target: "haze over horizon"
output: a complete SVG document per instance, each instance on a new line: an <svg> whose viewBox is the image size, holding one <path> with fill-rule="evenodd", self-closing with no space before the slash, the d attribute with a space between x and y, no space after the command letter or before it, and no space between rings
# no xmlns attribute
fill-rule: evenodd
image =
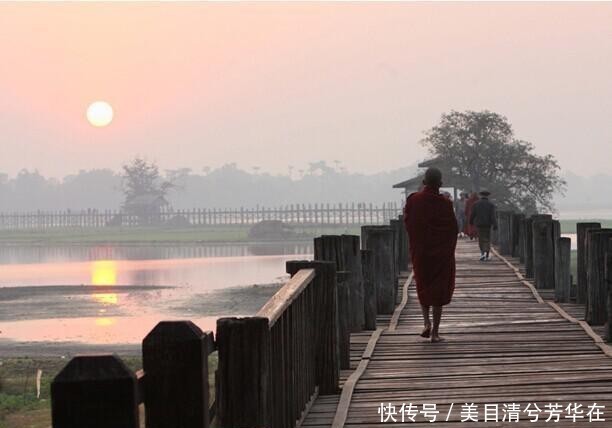
<svg viewBox="0 0 612 428"><path fill-rule="evenodd" d="M607 174L611 139L609 118L612 111L612 4L520 3L287 4L283 3L105 3L1 3L0 8L0 48L4 64L0 71L0 171L13 175L22 168L38 169L43 175L61 177L81 169L104 168L119 169L122 163L139 154L157 162L162 169L216 167L233 161L247 171L254 166L273 173L287 173L288 164L298 170L317 160L339 161L350 171L371 173L409 166L428 155L418 141L445 111L490 109L506 116L513 125L517 137L534 143L537 154L554 154L564 171L587 175ZM116 113L110 126L95 129L84 117L89 104L97 100L109 101Z"/></svg>

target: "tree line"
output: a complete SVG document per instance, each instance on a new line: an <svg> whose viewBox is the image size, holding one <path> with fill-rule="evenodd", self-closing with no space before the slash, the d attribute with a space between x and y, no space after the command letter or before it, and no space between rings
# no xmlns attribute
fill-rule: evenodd
<svg viewBox="0 0 612 428"><path fill-rule="evenodd" d="M122 209L138 214L149 214L167 205L176 208L213 207L234 208L260 205L274 206L298 203L372 202L377 203L400 199L401 193L391 186L417 174L416 163L396 170L374 174L349 173L337 160L331 166L324 160L310 163L308 169L298 171L296 178L292 166L287 166L288 173L274 175L260 171L260 167L253 167L250 172L239 168L234 162L212 170L203 166L201 173L187 168L167 170L162 173L156 164L141 158L135 158L124 165L119 173L107 169L82 171L59 180L45 177L35 171L22 170L13 178L0 174L0 211L24 211L92 208L97 209ZM438 124L425 131L421 142L428 150L431 157L436 158L446 180L455 184L460 191L475 192L487 188L501 207L524 212L547 211L554 209L554 196L564 193L567 182L561 177L559 164L552 154L540 155L536 154L532 143L517 138L507 118L495 112L484 111L453 111L443 114Z"/></svg>

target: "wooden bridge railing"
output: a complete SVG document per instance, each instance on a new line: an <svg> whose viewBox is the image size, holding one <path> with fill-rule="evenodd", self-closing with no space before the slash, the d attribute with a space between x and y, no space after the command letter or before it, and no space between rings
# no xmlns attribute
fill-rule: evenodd
<svg viewBox="0 0 612 428"><path fill-rule="evenodd" d="M211 332L203 332L190 321L161 322L142 340L143 371L132 373L119 358L111 355L81 356L73 358L53 381L51 389L53 428L99 427L139 428L139 404L144 404L146 427L208 428L213 417L217 428L290 428L297 424L317 395L338 393L339 369L348 369L350 364L349 345L351 332L376 329L376 315L392 312L396 301L398 272L408 269L408 242L401 217L387 226L362 226L362 244L358 235L322 236L315 239L315 261L299 260L287 262L286 269L292 278L253 316L221 318L217 322L216 338ZM209 406L208 356L218 350L218 365L215 375L215 401Z"/></svg>
<svg viewBox="0 0 612 428"><path fill-rule="evenodd" d="M158 213L146 215L137 215L119 210L99 210L95 209L52 211L20 212L0 212L0 230L44 230L56 228L101 228L111 226L131 227L153 225L197 226L226 225L250 225L266 220L278 220L289 224L336 225L383 224L400 214L401 208L397 202L390 202L379 205L362 203L312 204L293 204L276 207L228 208L163 209Z"/></svg>
<svg viewBox="0 0 612 428"><path fill-rule="evenodd" d="M51 386L52 408L52 427L73 428L91 427L96 428L139 428L139 404L145 404L147 427L189 426L207 427L211 414L209 410L208 357L214 350L213 333L202 331L190 321L162 321L144 339L142 345L143 370L133 373L118 357L111 355L78 356L73 358L54 379Z"/></svg>
<svg viewBox="0 0 612 428"><path fill-rule="evenodd" d="M563 303L573 302L585 305L585 319L588 324L594 326L605 326L605 334L607 342L612 342L612 229L602 229L600 223L577 223L577 263L575 288L572 281L571 268L571 238L561 237L560 223L547 213L527 216L506 211L499 211L497 215L499 229L493 236L493 240L499 249L500 254L516 257L524 264L526 277L532 279L537 289L554 291L554 300Z"/></svg>

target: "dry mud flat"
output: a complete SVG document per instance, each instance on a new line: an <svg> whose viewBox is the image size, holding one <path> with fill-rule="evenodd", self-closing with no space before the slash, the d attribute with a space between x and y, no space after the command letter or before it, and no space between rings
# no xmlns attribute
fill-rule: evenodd
<svg viewBox="0 0 612 428"><path fill-rule="evenodd" d="M166 319L191 319L204 330L214 330L217 317L253 314L277 291L281 283L242 286L197 293L177 287L147 286L53 286L0 287L0 358L28 356L39 357L67 358L76 354L106 352L112 352L123 355L138 355L140 351L140 341L157 322Z"/></svg>

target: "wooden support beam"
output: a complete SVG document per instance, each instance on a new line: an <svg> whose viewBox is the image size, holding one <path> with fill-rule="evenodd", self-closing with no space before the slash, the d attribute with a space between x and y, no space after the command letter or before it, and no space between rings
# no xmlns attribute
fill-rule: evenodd
<svg viewBox="0 0 612 428"><path fill-rule="evenodd" d="M511 222L512 216L512 212L508 211L498 211L497 214L498 223L497 238L497 244L502 255L510 255L512 251L512 238L511 234L512 228Z"/></svg>
<svg viewBox="0 0 612 428"><path fill-rule="evenodd" d="M351 272L351 275L346 277L348 292L348 302L350 314L349 327L352 332L362 331L365 323L364 316L364 300L363 279L362 274L359 236L353 235L324 235L314 239L314 256L315 260L329 261L336 263L336 271Z"/></svg>
<svg viewBox="0 0 612 428"><path fill-rule="evenodd" d="M271 409L270 396L270 332L267 318L259 317L238 318L233 317L218 319L216 331L219 363L217 371L216 394L216 416L219 427L246 428L269 426Z"/></svg>
<svg viewBox="0 0 612 428"><path fill-rule="evenodd" d="M548 215L537 215L533 217L532 227L534 270L534 280L537 289L554 289L554 254L552 216Z"/></svg>
<svg viewBox="0 0 612 428"><path fill-rule="evenodd" d="M523 248L522 239L524 239L522 229L524 228L524 224L525 214L513 214L512 225L512 256L518 258L522 261L523 256L522 254Z"/></svg>
<svg viewBox="0 0 612 428"><path fill-rule="evenodd" d="M373 258L371 250L361 250L364 293L364 302L365 330L376 330L377 304L377 293L375 284L373 280Z"/></svg>
<svg viewBox="0 0 612 428"><path fill-rule="evenodd" d="M566 303L570 301L571 278L570 277L571 242L571 238L558 238L558 247L559 261L556 265L557 270L556 274L555 291L555 300L558 302Z"/></svg>
<svg viewBox="0 0 612 428"><path fill-rule="evenodd" d="M606 263L605 275L608 288L607 289L607 302L606 300L607 320L605 330L605 338L606 342L612 343L612 239L608 239L607 246L605 263Z"/></svg>
<svg viewBox="0 0 612 428"><path fill-rule="evenodd" d="M577 223L577 266L576 303L581 304L586 304L587 296L587 236L587 231L594 229L601 229L601 223L591 222L583 222L581 223Z"/></svg>
<svg viewBox="0 0 612 428"><path fill-rule="evenodd" d="M533 278L534 276L533 244L533 217L525 218L524 229L524 237L523 248L525 268L525 273L527 278Z"/></svg>
<svg viewBox="0 0 612 428"><path fill-rule="evenodd" d="M612 229L591 229L587 231L587 294L585 316L586 322L591 325L603 325L607 320L607 310L606 312L608 286L605 276L605 257L607 249L608 241L612 236Z"/></svg>
<svg viewBox="0 0 612 428"><path fill-rule="evenodd" d="M315 276L313 280L314 290L313 299L317 302L311 328L316 332L316 339L314 344L316 360L315 365L315 376L320 395L336 394L339 387L339 355L337 289L336 262L324 261L287 261L286 266L286 272L293 276L302 269L315 269Z"/></svg>
<svg viewBox="0 0 612 428"><path fill-rule="evenodd" d="M190 321L162 321L145 337L142 343L143 367L145 374L145 402L146 428L162 428L175 425L187 428L205 428L209 426L209 400L208 367L209 344L213 342L212 332L203 333L201 329Z"/></svg>
<svg viewBox="0 0 612 428"><path fill-rule="evenodd" d="M351 332L358 332L363 330L365 326L364 289L361 254L360 251L360 237L355 235L341 235L342 251L342 255L344 259L344 270L350 273L347 278L349 290L349 327Z"/></svg>
<svg viewBox="0 0 612 428"><path fill-rule="evenodd" d="M349 290L351 281L351 273L346 271L337 272L337 288L338 310L338 333L339 353L340 369L346 370L350 368L350 323L351 319L350 302L350 294Z"/></svg>
<svg viewBox="0 0 612 428"><path fill-rule="evenodd" d="M371 229L367 231L367 249L372 250L372 276L377 293L377 314L392 314L395 307L396 295L396 273L394 267L394 234L390 227L384 228Z"/></svg>
<svg viewBox="0 0 612 428"><path fill-rule="evenodd" d="M400 241L399 268L400 272L409 270L409 260L410 256L409 251L409 240L407 232L404 223L404 215L399 215L398 219L400 223L401 227L400 232Z"/></svg>

